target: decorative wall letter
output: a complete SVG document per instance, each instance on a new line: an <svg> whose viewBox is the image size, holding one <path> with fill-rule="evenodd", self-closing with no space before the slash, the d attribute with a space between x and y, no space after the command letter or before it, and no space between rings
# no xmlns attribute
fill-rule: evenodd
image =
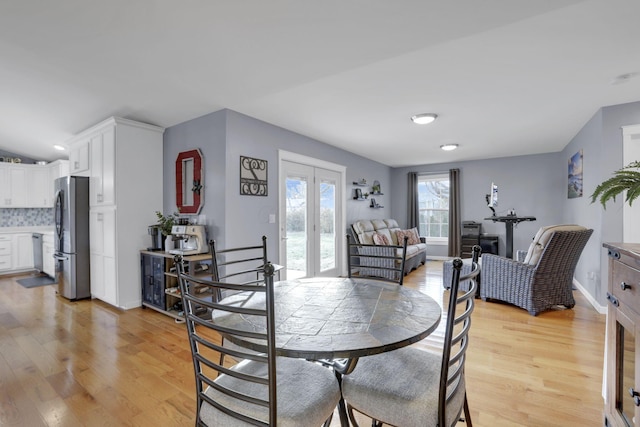
<svg viewBox="0 0 640 427"><path fill-rule="evenodd" d="M240 156L240 194L243 195L264 196L268 196L267 167L267 161L243 156Z"/></svg>

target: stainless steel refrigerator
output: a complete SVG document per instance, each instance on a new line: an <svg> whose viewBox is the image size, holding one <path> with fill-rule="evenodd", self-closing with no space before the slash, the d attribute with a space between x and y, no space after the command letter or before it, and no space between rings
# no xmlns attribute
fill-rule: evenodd
<svg viewBox="0 0 640 427"><path fill-rule="evenodd" d="M54 209L55 231L54 235L55 249L56 278L58 285L58 293L64 297L73 300L91 297L90 286L90 261L89 238L89 177L69 176L55 179L55 196Z"/></svg>

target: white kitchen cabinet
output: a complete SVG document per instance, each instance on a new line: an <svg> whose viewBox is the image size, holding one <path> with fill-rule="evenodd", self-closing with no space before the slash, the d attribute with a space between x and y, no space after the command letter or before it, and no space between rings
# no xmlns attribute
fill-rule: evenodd
<svg viewBox="0 0 640 427"><path fill-rule="evenodd" d="M92 297L100 299L113 305L118 305L118 295L114 277L115 267L115 216L116 212L114 207L107 208L95 208L90 210L90 252L91 274L91 289Z"/></svg>
<svg viewBox="0 0 640 427"><path fill-rule="evenodd" d="M43 272L53 278L55 277L55 262L53 256L55 251L53 234L44 234L42 239L43 255Z"/></svg>
<svg viewBox="0 0 640 427"><path fill-rule="evenodd" d="M27 192L27 206L32 208L43 207L52 207L51 188L50 183L49 168L44 166L35 165L27 168L26 171L27 172L26 176L27 184L26 188Z"/></svg>
<svg viewBox="0 0 640 427"><path fill-rule="evenodd" d="M113 205L115 201L115 124L104 128L91 137L90 144L90 206L106 206Z"/></svg>
<svg viewBox="0 0 640 427"><path fill-rule="evenodd" d="M3 182L0 186L0 207L16 208L27 207L27 194L26 167L23 165L19 165L7 163L0 163L0 182Z"/></svg>
<svg viewBox="0 0 640 427"><path fill-rule="evenodd" d="M12 270L26 270L34 268L33 243L32 233L13 233L12 260Z"/></svg>
<svg viewBox="0 0 640 427"><path fill-rule="evenodd" d="M0 272L11 270L12 266L12 261L11 257L13 242L13 238L11 234L0 234Z"/></svg>
<svg viewBox="0 0 640 427"><path fill-rule="evenodd" d="M53 206L54 188L53 180L62 174L68 175L68 161L63 160L43 165L0 163L0 181L2 184L0 187L0 207L11 208L47 208Z"/></svg>
<svg viewBox="0 0 640 427"><path fill-rule="evenodd" d="M71 175L88 176L89 166L89 161L90 149L89 144L90 138L84 134L81 138L75 138L69 142L70 151L69 158L69 174Z"/></svg>
<svg viewBox="0 0 640 427"><path fill-rule="evenodd" d="M57 160L48 164L49 178L49 206L53 206L55 197L55 180L61 177L65 176L69 176L69 161L65 160Z"/></svg>
<svg viewBox="0 0 640 427"><path fill-rule="evenodd" d="M120 118L110 118L76 136L73 141L89 141L90 162L88 173L90 177L90 226L91 290L92 296L118 307L126 309L141 306L142 296L139 250L148 246L148 226L157 222L155 211L163 211L163 128Z"/></svg>

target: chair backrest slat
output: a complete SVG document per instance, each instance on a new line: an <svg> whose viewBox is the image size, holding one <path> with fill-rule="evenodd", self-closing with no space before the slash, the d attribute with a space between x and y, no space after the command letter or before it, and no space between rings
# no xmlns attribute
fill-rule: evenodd
<svg viewBox="0 0 640 427"><path fill-rule="evenodd" d="M453 262L453 270L447 313L441 370L439 396L438 426L448 426L448 420L457 420L462 410L461 406L455 408L457 413L452 415L448 413L448 404L454 400L461 401L459 393L466 393L464 382L464 366L466 359L466 352L468 348L468 340L471 323L471 315L474 309L477 284L477 277L479 273L478 260L480 253L480 247L476 245L473 249L472 269L469 274L461 276L462 260L456 258ZM470 285L466 291L460 291L460 282L468 281Z"/></svg>
<svg viewBox="0 0 640 427"><path fill-rule="evenodd" d="M266 260L266 238L263 237L263 245L226 251L235 254L244 253L243 249L260 250L263 255L246 257L245 261L255 264L249 271L260 278L249 283L232 283L227 276L221 276L219 267L239 264L238 259L218 263L214 255L213 281L202 273L196 277L186 272L181 257L176 257L179 284L183 302L184 317L192 353L197 393L197 425L203 424L200 414L203 402L230 416L253 425L276 425L277 416L276 385L276 367L273 280L274 266ZM268 408L268 423L230 409L227 404L230 399L242 402L239 406L256 405ZM266 333L241 328L233 323L221 321L239 315L255 317L255 321L266 325ZM256 363L267 368L265 376L263 370L243 369L248 363ZM232 367L224 366L222 354L240 362ZM249 344L243 347L233 346L226 347L222 343L222 339ZM253 342L263 347L266 341L267 353L254 352L250 347ZM231 297L219 299L223 289L236 293ZM248 392L238 392L239 382L255 385L242 387Z"/></svg>

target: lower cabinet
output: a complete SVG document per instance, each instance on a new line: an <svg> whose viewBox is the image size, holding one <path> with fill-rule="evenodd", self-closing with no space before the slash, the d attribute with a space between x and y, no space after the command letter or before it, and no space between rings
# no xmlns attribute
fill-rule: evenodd
<svg viewBox="0 0 640 427"><path fill-rule="evenodd" d="M640 244L609 244L605 243L609 256L609 279L607 296L609 307L607 315L606 367L605 425L619 427L640 426L640 255Z"/></svg>
<svg viewBox="0 0 640 427"><path fill-rule="evenodd" d="M91 284L91 291L92 297L100 299L110 304L119 306L118 293L116 277L115 246L115 209L91 209L89 214L90 244Z"/></svg>
<svg viewBox="0 0 640 427"><path fill-rule="evenodd" d="M148 304L156 308L163 310L167 310L166 302L165 285L165 267L168 263L170 266L173 262L169 259L162 257L142 254L141 257L141 264L142 280L141 284L142 290L142 298L143 304Z"/></svg>
<svg viewBox="0 0 640 427"><path fill-rule="evenodd" d="M0 233L0 273L5 273L22 272L34 269L33 238L31 232L9 232L7 233Z"/></svg>
<svg viewBox="0 0 640 427"><path fill-rule="evenodd" d="M24 270L33 269L34 267L33 242L32 233L18 233L13 235L13 263L12 270Z"/></svg>
<svg viewBox="0 0 640 427"><path fill-rule="evenodd" d="M11 234L0 234L0 272L10 270L12 269L12 255L13 238Z"/></svg>

